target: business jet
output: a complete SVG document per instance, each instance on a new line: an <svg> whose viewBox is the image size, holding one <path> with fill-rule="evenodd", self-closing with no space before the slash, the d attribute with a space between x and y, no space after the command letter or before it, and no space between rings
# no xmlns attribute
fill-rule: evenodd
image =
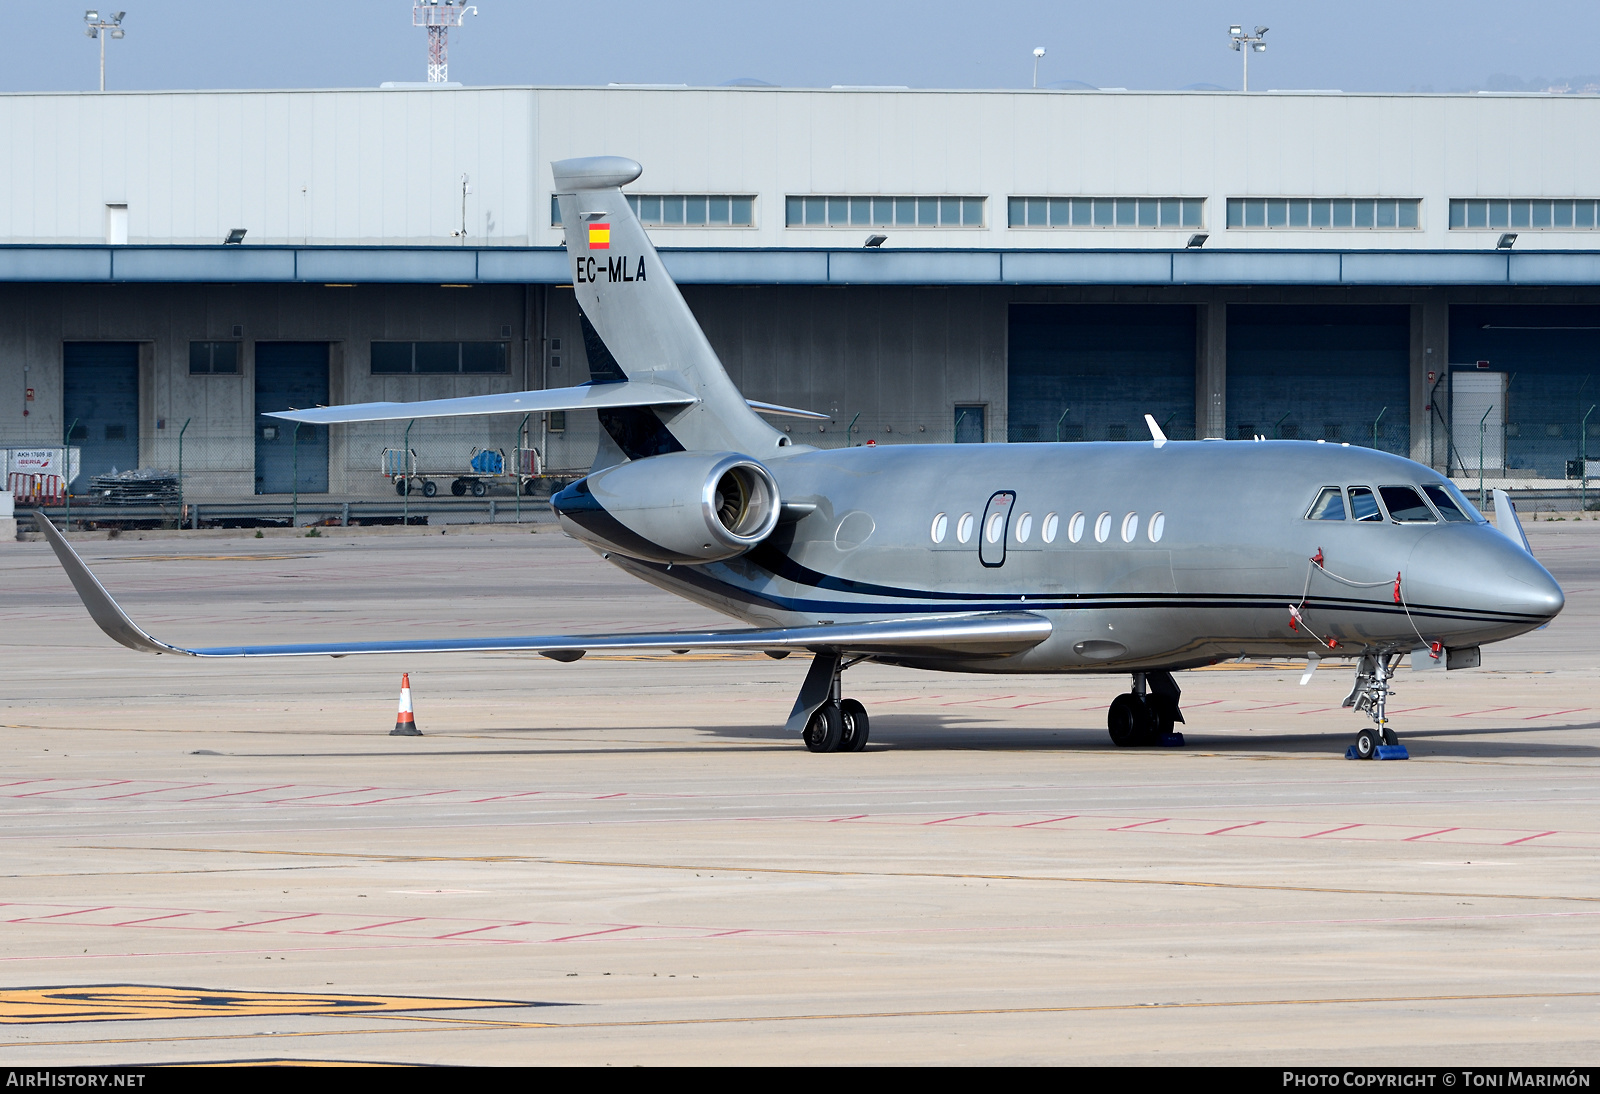
<svg viewBox="0 0 1600 1094"><path fill-rule="evenodd" d="M1482 646L1542 627L1564 607L1563 590L1533 556L1509 500L1498 491L1492 526L1444 476L1416 462L1370 449L1307 441L1168 441L1150 417L1151 442L976 445L880 445L824 451L796 443L763 416L809 413L746 400L734 386L620 190L643 172L637 162L601 156L552 164L592 382L576 387L406 403L367 403L283 412L273 416L312 425L592 408L604 428L592 473L555 494L551 505L563 530L627 573L745 623L742 629L647 634L563 635L182 648L155 639L127 617L47 518L37 520L95 622L115 641L140 652L221 658L527 651L570 662L590 651L732 649L813 655L785 726L813 752L862 751L869 738L869 714L841 689L844 671L863 661L939 672L1128 675L1132 686L1108 706L1109 736L1118 747L1173 742L1184 718L1176 672L1240 658L1306 658L1309 673L1325 658L1353 659L1356 680L1344 704L1371 719L1347 754L1368 759L1399 746L1385 709L1401 659L1422 670L1477 667Z"/></svg>

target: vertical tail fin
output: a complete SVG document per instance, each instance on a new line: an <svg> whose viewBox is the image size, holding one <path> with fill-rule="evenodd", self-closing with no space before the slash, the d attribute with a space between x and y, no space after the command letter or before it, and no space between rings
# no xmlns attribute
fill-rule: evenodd
<svg viewBox="0 0 1600 1094"><path fill-rule="evenodd" d="M625 455L634 458L679 450L731 450L762 458L788 443L788 438L753 413L727 374L620 189L643 172L639 163L618 156L561 160L552 165L576 299L583 315L586 349L595 381L650 380L675 385L694 393L701 401L687 408L640 408L602 413L601 424Z"/></svg>

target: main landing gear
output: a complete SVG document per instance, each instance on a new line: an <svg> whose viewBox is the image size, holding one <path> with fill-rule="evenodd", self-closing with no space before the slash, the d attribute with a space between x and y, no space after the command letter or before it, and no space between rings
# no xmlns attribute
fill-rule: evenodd
<svg viewBox="0 0 1600 1094"><path fill-rule="evenodd" d="M1356 742L1347 749L1346 757L1350 759L1406 759L1408 754L1389 725L1386 714L1386 700L1394 694L1390 684L1394 670L1403 654L1397 650L1379 653L1365 652L1359 662L1354 686L1342 703L1343 708L1353 707L1360 713L1364 713L1373 721L1374 726L1362 729L1357 735Z"/></svg>
<svg viewBox="0 0 1600 1094"><path fill-rule="evenodd" d="M1180 708L1181 691L1169 671L1134 673L1132 690L1117 697L1108 710L1108 725L1112 742L1119 747L1133 747L1158 745L1179 746L1183 744L1182 734L1175 731L1175 725L1185 721Z"/></svg>
<svg viewBox="0 0 1600 1094"><path fill-rule="evenodd" d="M866 658L857 657L845 662L837 652L816 653L786 727L801 733L807 749L813 752L860 752L865 750L869 735L869 719L863 705L855 699L841 698L842 671Z"/></svg>

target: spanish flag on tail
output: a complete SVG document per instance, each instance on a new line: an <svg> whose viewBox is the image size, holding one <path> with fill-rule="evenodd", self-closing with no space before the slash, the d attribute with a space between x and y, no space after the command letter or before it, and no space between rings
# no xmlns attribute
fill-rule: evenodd
<svg viewBox="0 0 1600 1094"><path fill-rule="evenodd" d="M609 250L610 225L606 223L590 223L588 227L588 245L590 250Z"/></svg>

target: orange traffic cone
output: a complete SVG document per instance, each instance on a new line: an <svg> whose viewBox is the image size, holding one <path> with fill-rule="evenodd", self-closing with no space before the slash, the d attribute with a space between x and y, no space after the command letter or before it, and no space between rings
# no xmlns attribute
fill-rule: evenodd
<svg viewBox="0 0 1600 1094"><path fill-rule="evenodd" d="M422 735L414 721L408 672L402 675L402 682L396 724L390 735L418 736Z"/></svg>

